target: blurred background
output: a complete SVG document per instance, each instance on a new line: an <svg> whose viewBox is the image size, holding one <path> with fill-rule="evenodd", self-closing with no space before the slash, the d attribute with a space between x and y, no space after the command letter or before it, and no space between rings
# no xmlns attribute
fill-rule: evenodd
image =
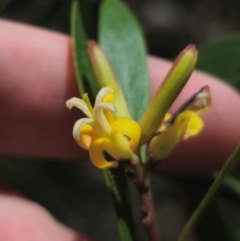
<svg viewBox="0 0 240 241"><path fill-rule="evenodd" d="M171 58L181 51L184 47L190 43L201 45L239 31L240 29L240 0L147 0L128 0L124 1L135 14L141 24L146 40L149 52L154 55ZM70 0L1 0L2 6L8 2L10 2L1 15L4 18L27 23L58 31L69 34L69 26ZM99 0L88 0L93 7L98 5Z"/></svg>
<svg viewBox="0 0 240 241"><path fill-rule="evenodd" d="M35 158L1 157L0 166L0 180L47 208L54 216L67 225L79 231L84 232L96 238L100 241L119 240L116 226L114 213L109 195L104 183L102 172L94 168L91 164L86 162L76 163L65 163L54 160L40 160ZM170 59L174 58L187 44L193 43L199 46L240 31L240 0L129 0L125 2L135 14L141 25L146 39L146 43L150 54ZM154 195L158 217L161 224L162 241L176 241L187 217L201 199L212 181L212 176L166 175L159 175L153 174L153 183ZM1 16L2 18L29 24L69 34L70 0L0 0ZM211 209L212 214L199 225L195 234L188 240L205 240L206 233L210 240L226 240L224 232L229 232L221 226L219 214L216 210L220 205L239 228L240 222L240 212L238 207L239 197L228 190L223 188L221 196ZM95 0L88 0L93 9L97 8L99 2ZM217 232L211 237L208 231L210 227ZM146 240L139 233L139 241ZM139 205L136 198L134 207ZM137 212L135 220L139 220ZM133 196L136 196L133 189Z"/></svg>

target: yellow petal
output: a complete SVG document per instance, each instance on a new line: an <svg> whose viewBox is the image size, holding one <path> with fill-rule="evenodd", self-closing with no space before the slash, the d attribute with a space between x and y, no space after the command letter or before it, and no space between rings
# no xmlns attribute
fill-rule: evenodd
<svg viewBox="0 0 240 241"><path fill-rule="evenodd" d="M104 110L114 113L113 112L117 111L115 110L115 106L111 103L102 103L94 106L95 116L95 120L108 135L109 135L111 131L111 127L110 122L109 124L107 117L109 117L105 115Z"/></svg>
<svg viewBox="0 0 240 241"><path fill-rule="evenodd" d="M132 155L132 150L131 150L129 145L129 141L127 137L120 133L116 133L112 135L110 139L112 143L112 147L113 147L116 153L116 155L118 158L119 159L131 159Z"/></svg>
<svg viewBox="0 0 240 241"><path fill-rule="evenodd" d="M76 141L79 142L80 136L80 132L81 134L82 129L85 125L89 125L93 124L93 120L89 118L83 118L79 119L79 120L75 122L73 129L73 136Z"/></svg>
<svg viewBox="0 0 240 241"><path fill-rule="evenodd" d="M105 117L107 120L107 121L110 125L111 126L114 124L115 120L114 114L110 111L108 110L103 110L103 112L105 116Z"/></svg>
<svg viewBox="0 0 240 241"><path fill-rule="evenodd" d="M83 126L80 132L78 143L81 147L85 149L89 149L90 146L92 142L98 138L98 136L96 132L95 131L92 126L86 124L86 125Z"/></svg>
<svg viewBox="0 0 240 241"><path fill-rule="evenodd" d="M106 87L113 90L113 92L108 92L110 93L106 94L103 100L103 102L113 102L114 98L113 100L114 96L114 93L113 95L114 90L112 86L108 85Z"/></svg>
<svg viewBox="0 0 240 241"><path fill-rule="evenodd" d="M121 119L117 119L112 126L111 136L117 133L120 133L129 138L130 143L129 143L131 150L135 150L139 142L139 141L141 134L141 129L140 125L136 122L130 119L126 119L120 118Z"/></svg>
<svg viewBox="0 0 240 241"><path fill-rule="evenodd" d="M183 112L188 115L189 115L189 119L188 123L187 128L185 131L184 137L182 138L186 139L192 136L194 136L198 134L202 129L204 125L202 120L198 115L193 112L187 111Z"/></svg>
<svg viewBox="0 0 240 241"><path fill-rule="evenodd" d="M113 124L115 120L114 115L111 111L107 110L103 110L105 116L107 120L110 125L114 125ZM103 102L109 102L113 103L113 93L109 93L104 97ZM113 89L109 84L107 87Z"/></svg>
<svg viewBox="0 0 240 241"><path fill-rule="evenodd" d="M104 102L105 97L108 98L105 96L108 96L108 94L113 93L113 89L108 87L104 87L102 88L101 88L96 97L95 103L94 107L95 106L102 103L103 102Z"/></svg>
<svg viewBox="0 0 240 241"><path fill-rule="evenodd" d="M151 140L149 147L149 152L153 155L155 159L160 160L165 158L169 154L180 139L181 138L186 139L189 137L197 135L201 130L203 127L203 122L199 116L193 112L191 111L184 111L177 117L173 124L168 127L166 131L167 132L162 133Z"/></svg>
<svg viewBox="0 0 240 241"><path fill-rule="evenodd" d="M110 148L111 150L111 144L109 140L105 138L99 138L92 143L89 149L90 158L93 164L94 165L99 168L101 169L109 167L113 167L117 166L117 162L115 161L108 162L103 156L102 151L107 150L105 151L109 151ZM111 155L111 152L108 153Z"/></svg>

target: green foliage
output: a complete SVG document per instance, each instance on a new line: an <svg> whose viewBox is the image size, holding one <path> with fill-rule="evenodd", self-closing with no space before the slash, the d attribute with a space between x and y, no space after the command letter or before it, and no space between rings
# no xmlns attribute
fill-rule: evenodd
<svg viewBox="0 0 240 241"><path fill-rule="evenodd" d="M240 82L240 40L240 34L236 34L231 36L230 36L206 45L200 48L199 53L199 60L197 64L197 68L208 73L220 78L224 81L228 83L233 85L238 86ZM237 232L236 227L230 219L219 207L217 212L212 204L208 209L209 211L205 216L205 221L201 222L201 227L206 229L209 225L209 231L219 236L218 240L229 240L234 241L240 239L239 235ZM240 182L237 177L229 176L224 179L224 183L226 187L227 187L238 196L240 195ZM217 220L212 227L209 222L211 215ZM203 240L212 240L210 235L204 235ZM199 235L203 237L203 230L200 229ZM217 228L214 232L214 227L215 225Z"/></svg>
<svg viewBox="0 0 240 241"><path fill-rule="evenodd" d="M99 31L99 40L101 45L108 57L115 74L121 86L129 108L130 113L133 119L138 120L140 119L148 104L149 100L149 82L146 58L146 50L141 30L136 20L132 14L121 1L115 0L104 0L100 8Z"/></svg>
<svg viewBox="0 0 240 241"><path fill-rule="evenodd" d="M235 35L231 36L217 41L206 45L200 48L199 53L199 59L197 64L197 68L201 70L216 76L231 84L236 84L240 82L240 33Z"/></svg>
<svg viewBox="0 0 240 241"><path fill-rule="evenodd" d="M184 241L189 234L190 232L195 226L199 220L211 203L216 196L216 195L219 191L221 186L222 185L224 180L237 166L239 162L240 158L240 143L232 155L229 158L226 162L221 170L218 174L213 183L202 200L201 201L198 206L193 213L190 218L182 232L180 236L179 241Z"/></svg>
<svg viewBox="0 0 240 241"><path fill-rule="evenodd" d="M227 177L224 181L224 184L232 190L236 194L240 197L240 180L238 178L231 176Z"/></svg>
<svg viewBox="0 0 240 241"><path fill-rule="evenodd" d="M114 204L116 215L119 231L121 238L122 241L132 241L136 240L135 230L134 226L134 222L132 218L132 209L130 205L129 206L130 198L128 189L128 185L126 177L124 168L121 164L118 169L113 170L105 169L104 172L105 180L108 188L112 197L113 202Z"/></svg>
<svg viewBox="0 0 240 241"><path fill-rule="evenodd" d="M71 32L73 44L73 48L74 60L75 70L79 87L79 90L81 94L88 92L89 89L93 95L96 95L99 89L99 87L95 78L95 76L91 67L87 52L87 42L88 40L84 26L82 17L81 6L78 2L79 1L73 1L72 5L71 20Z"/></svg>

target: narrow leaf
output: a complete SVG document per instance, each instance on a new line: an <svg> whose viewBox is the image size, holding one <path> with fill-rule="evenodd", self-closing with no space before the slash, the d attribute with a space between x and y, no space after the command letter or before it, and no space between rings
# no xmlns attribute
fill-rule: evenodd
<svg viewBox="0 0 240 241"><path fill-rule="evenodd" d="M128 184L126 178L124 167L121 165L119 165L118 169L105 169L104 172L105 179L108 188L113 200L116 214L118 227L120 235L122 241L132 241L136 240L135 233L134 222L132 216L132 209L130 205L129 206L130 199L128 189Z"/></svg>
<svg viewBox="0 0 240 241"><path fill-rule="evenodd" d="M229 188L237 195L240 197L240 180L232 176L227 177L224 181L224 184Z"/></svg>
<svg viewBox="0 0 240 241"><path fill-rule="evenodd" d="M240 70L239 72L240 66L240 34L237 34L230 37L225 38L221 40L208 44L199 49L199 59L197 64L197 68L203 71L207 72L220 78L227 82L232 84L236 84L240 82Z"/></svg>
<svg viewBox="0 0 240 241"><path fill-rule="evenodd" d="M83 21L79 2L75 0L72 2L71 23L71 33L73 44L73 48L74 60L75 70L77 78L79 89L81 94L88 92L89 89L91 89L92 95L96 95L99 89L99 87L96 80L88 58L87 47L88 40L83 23ZM87 82L86 80L87 77Z"/></svg>
<svg viewBox="0 0 240 241"><path fill-rule="evenodd" d="M240 159L240 144L239 144L232 155L229 158L225 163L221 170L218 174L216 178L206 194L194 212L191 216L182 232L180 236L179 241L184 241L195 226L197 222L216 195L220 188L226 176L230 174L230 172L234 170L236 167Z"/></svg>
<svg viewBox="0 0 240 241"><path fill-rule="evenodd" d="M99 39L101 46L106 53L115 74L119 82L122 89L128 105L130 113L133 119L138 121L147 107L149 100L149 82L146 58L146 51L141 30L136 20L132 14L123 3L117 0L104 0L101 6L100 11Z"/></svg>

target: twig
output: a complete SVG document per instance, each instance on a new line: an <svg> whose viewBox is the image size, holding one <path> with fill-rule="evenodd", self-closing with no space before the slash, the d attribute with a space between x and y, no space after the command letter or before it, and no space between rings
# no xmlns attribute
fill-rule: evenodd
<svg viewBox="0 0 240 241"><path fill-rule="evenodd" d="M135 185L139 193L141 204L141 208L142 220L141 220L147 234L148 238L149 241L160 241L160 236L157 223L156 214L153 202L151 189L150 184L150 180L149 175L152 163L151 155L146 163L145 167L141 165L140 161L135 162L133 166L133 167L135 171L134 175L129 176Z"/></svg>
<svg viewBox="0 0 240 241"><path fill-rule="evenodd" d="M142 223L145 229L148 236L149 241L160 241L160 236L157 223L156 215L153 203L151 190L150 186L146 189L139 189L139 191L141 199L142 204L141 208L142 218Z"/></svg>

